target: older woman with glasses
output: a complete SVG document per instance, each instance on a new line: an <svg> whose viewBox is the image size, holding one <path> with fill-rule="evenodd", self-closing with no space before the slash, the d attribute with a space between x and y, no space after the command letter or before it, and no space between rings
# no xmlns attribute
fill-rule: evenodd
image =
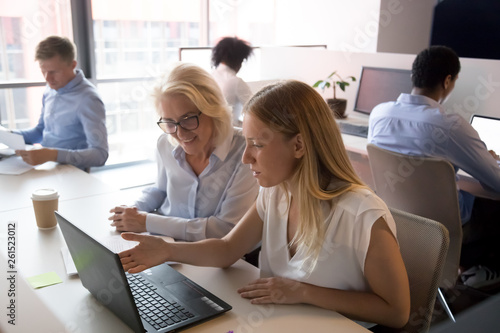
<svg viewBox="0 0 500 333"><path fill-rule="evenodd" d="M232 128L232 122L230 110L217 84L209 73L194 65L188 64L178 64L155 87L153 95L160 118L157 124L165 133L158 138L157 149L158 177L155 185L144 190L141 198L132 206L119 206L112 209L111 224L119 231L148 232L170 236L178 240L194 241L209 238L221 238L229 232L255 201L260 187L248 167L240 162L246 145L240 129Z"/></svg>

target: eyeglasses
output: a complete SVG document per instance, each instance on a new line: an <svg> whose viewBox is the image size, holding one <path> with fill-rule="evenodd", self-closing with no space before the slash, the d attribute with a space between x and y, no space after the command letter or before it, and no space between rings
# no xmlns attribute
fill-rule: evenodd
<svg viewBox="0 0 500 333"><path fill-rule="evenodd" d="M197 129L199 126L199 116L203 113L200 111L197 115L189 116L185 117L178 122L170 121L165 121L160 118L157 124L164 132L168 134L172 134L176 133L179 126L185 130L191 131Z"/></svg>

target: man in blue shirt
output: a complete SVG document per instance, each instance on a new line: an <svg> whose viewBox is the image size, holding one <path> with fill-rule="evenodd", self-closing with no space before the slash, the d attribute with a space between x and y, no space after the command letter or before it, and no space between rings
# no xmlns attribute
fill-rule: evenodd
<svg viewBox="0 0 500 333"><path fill-rule="evenodd" d="M395 102L382 103L372 110L369 120L368 142L388 150L410 155L439 157L447 160L454 165L456 171L460 168L475 178L485 187L500 193L500 172L499 159L495 152L487 150L486 146L472 126L460 116L456 114L446 114L442 105L453 90L460 70L460 60L452 49L442 46L432 46L418 54L412 66L412 76L413 88L411 94L401 94ZM486 244L484 237L498 236L500 209L500 202L477 198L461 189L458 193L462 222L469 232L464 232L464 243L474 244L481 243ZM464 248L462 252L462 265L469 266L476 260L481 260L485 250L481 251L468 251ZM483 274L486 278L491 277L490 282L496 279L500 281L500 276L492 271ZM466 258L472 252L478 254ZM494 239L489 239L493 243L499 243ZM497 245L495 251L499 251ZM483 282L474 285L479 286Z"/></svg>
<svg viewBox="0 0 500 333"><path fill-rule="evenodd" d="M69 39L63 37L51 36L40 42L37 47L35 58L39 63L43 75L47 83L42 102L42 109L39 121L36 127L24 130L13 131L23 135L26 144L42 144L34 149L16 151L27 164L36 165L51 161L75 165L82 169L104 165L108 157L107 130L105 124L105 108L96 88L85 78L83 72L76 68L75 47Z"/></svg>

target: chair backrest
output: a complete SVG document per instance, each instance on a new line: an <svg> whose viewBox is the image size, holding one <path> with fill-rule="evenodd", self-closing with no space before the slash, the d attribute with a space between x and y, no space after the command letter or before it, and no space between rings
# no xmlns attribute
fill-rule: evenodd
<svg viewBox="0 0 500 333"><path fill-rule="evenodd" d="M394 209L390 209L396 224L398 240L402 257L407 271L410 288L411 305L409 321L401 331L410 333L413 332L426 332L429 328L432 318L438 288L441 280L449 244L449 237L447 229L440 223L420 216Z"/></svg>
<svg viewBox="0 0 500 333"><path fill-rule="evenodd" d="M401 210L440 222L449 230L450 244L442 279L440 287L448 289L454 286L458 277L461 247L462 243L462 228L454 168L448 161L436 158L411 156L392 152L378 147L368 143L367 148L376 194L383 199L389 207Z"/></svg>

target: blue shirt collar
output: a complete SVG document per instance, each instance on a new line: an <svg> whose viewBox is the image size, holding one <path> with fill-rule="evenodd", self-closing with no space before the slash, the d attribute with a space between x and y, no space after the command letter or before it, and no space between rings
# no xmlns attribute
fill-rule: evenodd
<svg viewBox="0 0 500 333"><path fill-rule="evenodd" d="M72 91L74 87L75 87L80 84L83 80L84 78L83 71L79 69L76 69L76 76L63 87L57 90L58 95L59 94L63 94Z"/></svg>
<svg viewBox="0 0 500 333"><path fill-rule="evenodd" d="M433 108L437 108L442 111L442 105L433 99L422 95L418 95L402 93L398 98L397 101L400 102L409 104L428 105Z"/></svg>

